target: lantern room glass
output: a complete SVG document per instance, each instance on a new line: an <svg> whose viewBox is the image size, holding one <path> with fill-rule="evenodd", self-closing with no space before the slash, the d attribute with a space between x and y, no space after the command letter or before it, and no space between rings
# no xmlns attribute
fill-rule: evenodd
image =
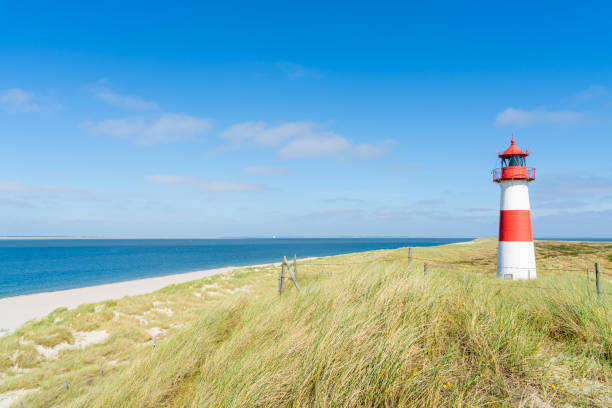
<svg viewBox="0 0 612 408"><path fill-rule="evenodd" d="M520 155L513 155L511 156L502 158L501 163L502 168L505 167L513 167L518 166L522 167L526 166L526 164L525 157Z"/></svg>

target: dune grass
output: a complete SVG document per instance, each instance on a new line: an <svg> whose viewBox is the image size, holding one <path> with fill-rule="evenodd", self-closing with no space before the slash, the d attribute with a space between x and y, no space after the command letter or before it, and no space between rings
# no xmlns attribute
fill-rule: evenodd
<svg viewBox="0 0 612 408"><path fill-rule="evenodd" d="M24 373L9 373L0 390L38 389L23 398L24 406L115 407L192 407L211 406L238 407L320 406L324 407L461 406L465 407L564 406L612 406L612 283L605 277L603 298L598 298L582 270L600 258L608 268L609 244L593 244L537 243L539 280L527 282L505 282L494 277L496 241L478 240L471 244L413 249L413 262L407 260L408 249L359 253L302 262L297 269L301 292L290 286L280 298L276 292L278 267L247 268L225 275L168 287L152 294L54 312L48 318L26 324L18 333L0 340L0 362L15 372L15 350L37 361ZM63 349L56 360L39 356L32 345L69 343L74 333L105 329L110 334L107 341L81 349ZM154 327L166 330L153 349L148 329ZM428 276L423 275L423 261L430 264ZM106 371L101 377L97 369L102 362ZM66 378L71 386L64 390Z"/></svg>

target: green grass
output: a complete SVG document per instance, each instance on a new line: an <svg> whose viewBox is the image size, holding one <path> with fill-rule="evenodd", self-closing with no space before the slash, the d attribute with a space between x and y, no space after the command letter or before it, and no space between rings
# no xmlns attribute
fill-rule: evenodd
<svg viewBox="0 0 612 408"><path fill-rule="evenodd" d="M108 341L79 350L63 350L58 360L41 359L23 375L11 373L0 386L0 393L10 389L40 389L23 398L24 406L112 407L194 407L209 406L240 407L342 407L443 406L484 407L539 406L545 403L555 406L612 406L612 282L604 278L604 296L599 299L583 271L600 257L605 271L610 244L578 244L575 249L557 248L561 243L537 242L539 280L527 282L502 282L491 273L495 267L496 241L479 239L473 244L413 249L414 262L408 263L408 249L351 254L299 263L300 292L290 286L280 298L276 292L278 267L246 268L224 276L172 286L152 294L55 312L47 318L26 324L18 333L0 340L0 370L6 371L16 350L37 353L31 344L18 339L29 339L36 344L72 341L66 331L108 330ZM153 327L166 328L154 351L146 329ZM156 312L160 307L172 309L172 317ZM422 275L425 259L430 265L428 276ZM98 364L105 366L105 374L99 377ZM69 391L62 388L66 378L70 384ZM560 266L573 271L557 271Z"/></svg>

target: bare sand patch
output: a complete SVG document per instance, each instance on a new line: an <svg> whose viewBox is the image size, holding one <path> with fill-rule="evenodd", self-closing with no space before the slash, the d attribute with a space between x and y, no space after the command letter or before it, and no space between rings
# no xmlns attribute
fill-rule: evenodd
<svg viewBox="0 0 612 408"><path fill-rule="evenodd" d="M152 327L146 330L149 335L154 339L155 339L162 335L166 333L166 330L159 327Z"/></svg>
<svg viewBox="0 0 612 408"><path fill-rule="evenodd" d="M156 308L158 309L153 309L153 312L155 312L163 314L170 317L171 315L172 317L174 313L171 309L167 308Z"/></svg>
<svg viewBox="0 0 612 408"><path fill-rule="evenodd" d="M35 392L39 389L20 389L18 390L14 390L10 391L0 394L0 408L8 408L15 403L20 399L26 395Z"/></svg>
<svg viewBox="0 0 612 408"><path fill-rule="evenodd" d="M210 289L219 289L219 287L218 283L214 283L210 284L206 284L202 285L200 290L203 291L207 291Z"/></svg>
<svg viewBox="0 0 612 408"><path fill-rule="evenodd" d="M57 359L60 351L67 349L71 349L84 348L90 345L102 343L108 339L109 335L106 330L99 330L101 331L75 332L74 335L74 343L63 342L53 347L48 347L37 344L34 345L38 353L48 359ZM30 341L22 341L24 344L32 342Z"/></svg>
<svg viewBox="0 0 612 408"><path fill-rule="evenodd" d="M252 286L248 285L244 286L233 289L226 289L226 292L229 294L234 294L240 292L251 292L252 290Z"/></svg>

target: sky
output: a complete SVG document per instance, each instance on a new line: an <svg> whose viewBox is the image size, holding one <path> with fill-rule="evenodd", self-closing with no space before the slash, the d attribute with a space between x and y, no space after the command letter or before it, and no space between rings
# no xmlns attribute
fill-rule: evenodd
<svg viewBox="0 0 612 408"><path fill-rule="evenodd" d="M497 236L500 188L491 180L491 170L499 166L497 153L506 149L513 133L520 148L529 149L528 165L537 168L537 178L530 186L534 237L612 237L612 6L603 2L468 2L213 2L22 2L4 2L0 16L0 236L195 237L460 237Z"/></svg>

